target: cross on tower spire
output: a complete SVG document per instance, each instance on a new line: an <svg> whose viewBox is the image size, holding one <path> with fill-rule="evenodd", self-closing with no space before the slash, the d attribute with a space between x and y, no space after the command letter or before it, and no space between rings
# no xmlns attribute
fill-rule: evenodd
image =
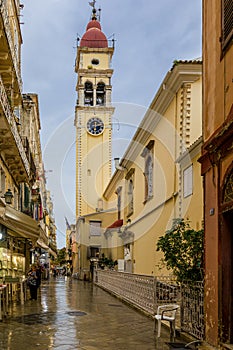
<svg viewBox="0 0 233 350"><path fill-rule="evenodd" d="M94 8L92 9L95 9L95 6L96 0L92 0L94 1L89 2L89 5Z"/></svg>
<svg viewBox="0 0 233 350"><path fill-rule="evenodd" d="M89 5L93 8L92 11L92 15L91 19L93 20L97 20L97 18L96 11L97 13L95 6L96 0L92 0L94 1L89 2Z"/></svg>

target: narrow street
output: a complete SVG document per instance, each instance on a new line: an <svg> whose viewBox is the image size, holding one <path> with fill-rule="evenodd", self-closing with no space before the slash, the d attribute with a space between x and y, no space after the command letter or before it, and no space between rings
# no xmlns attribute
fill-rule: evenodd
<svg viewBox="0 0 233 350"><path fill-rule="evenodd" d="M158 342L155 336L153 320L140 313L98 287L92 285L92 283L80 281L69 278L58 277L43 282L39 292L39 297L37 301L31 300L26 301L24 305L14 304L10 310L9 316L0 323L0 350L33 350L37 349L44 350L50 349L69 350L81 349L86 350L151 350L155 349L166 350L170 348L164 343L169 341L169 331L162 328L162 335Z"/></svg>

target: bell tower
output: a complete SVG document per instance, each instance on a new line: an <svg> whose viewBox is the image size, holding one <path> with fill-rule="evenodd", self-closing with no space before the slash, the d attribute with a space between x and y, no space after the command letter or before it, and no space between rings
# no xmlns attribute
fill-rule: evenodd
<svg viewBox="0 0 233 350"><path fill-rule="evenodd" d="M91 19L87 25L86 30L80 41L78 39L77 54L75 64L75 71L78 75L76 90L77 90L77 101L75 111L76 145L76 217L92 213L97 209L98 203L111 176L111 170L112 166L111 162L112 136L112 116L115 110L111 105L111 99L112 89L111 80L113 72L111 68L111 62L114 51L114 40L110 45L105 35L102 31L101 25L95 7L95 0L89 4L93 7Z"/></svg>

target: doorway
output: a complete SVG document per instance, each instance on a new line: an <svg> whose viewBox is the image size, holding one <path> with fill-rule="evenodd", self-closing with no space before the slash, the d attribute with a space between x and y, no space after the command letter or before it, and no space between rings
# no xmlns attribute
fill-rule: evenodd
<svg viewBox="0 0 233 350"><path fill-rule="evenodd" d="M222 292L222 308L222 319L220 332L222 341L228 343L233 344L233 210L230 210L222 214L220 238L221 240L221 258Z"/></svg>

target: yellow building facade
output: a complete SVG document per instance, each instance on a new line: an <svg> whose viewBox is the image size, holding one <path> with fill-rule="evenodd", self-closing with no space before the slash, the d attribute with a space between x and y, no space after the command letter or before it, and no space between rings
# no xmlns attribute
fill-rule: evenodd
<svg viewBox="0 0 233 350"><path fill-rule="evenodd" d="M174 218L183 218L190 221L190 226L195 229L201 229L203 217L202 210L203 203L202 192L202 185L200 173L200 166L197 160L201 153L202 140L201 135L202 131L201 118L202 64L200 60L175 62L173 67L167 74L145 115L113 176L104 194L106 200L111 203L115 200L117 211L115 215L115 220L121 218L123 222L122 226L111 230L107 229L110 234L108 237L109 243L115 241L113 249L114 254L113 259L124 259L124 271L141 274L158 275L168 273L161 269L161 262L162 254L156 251L156 244L159 237L164 235L165 231L171 228ZM121 257L119 253L119 246L121 246Z"/></svg>

